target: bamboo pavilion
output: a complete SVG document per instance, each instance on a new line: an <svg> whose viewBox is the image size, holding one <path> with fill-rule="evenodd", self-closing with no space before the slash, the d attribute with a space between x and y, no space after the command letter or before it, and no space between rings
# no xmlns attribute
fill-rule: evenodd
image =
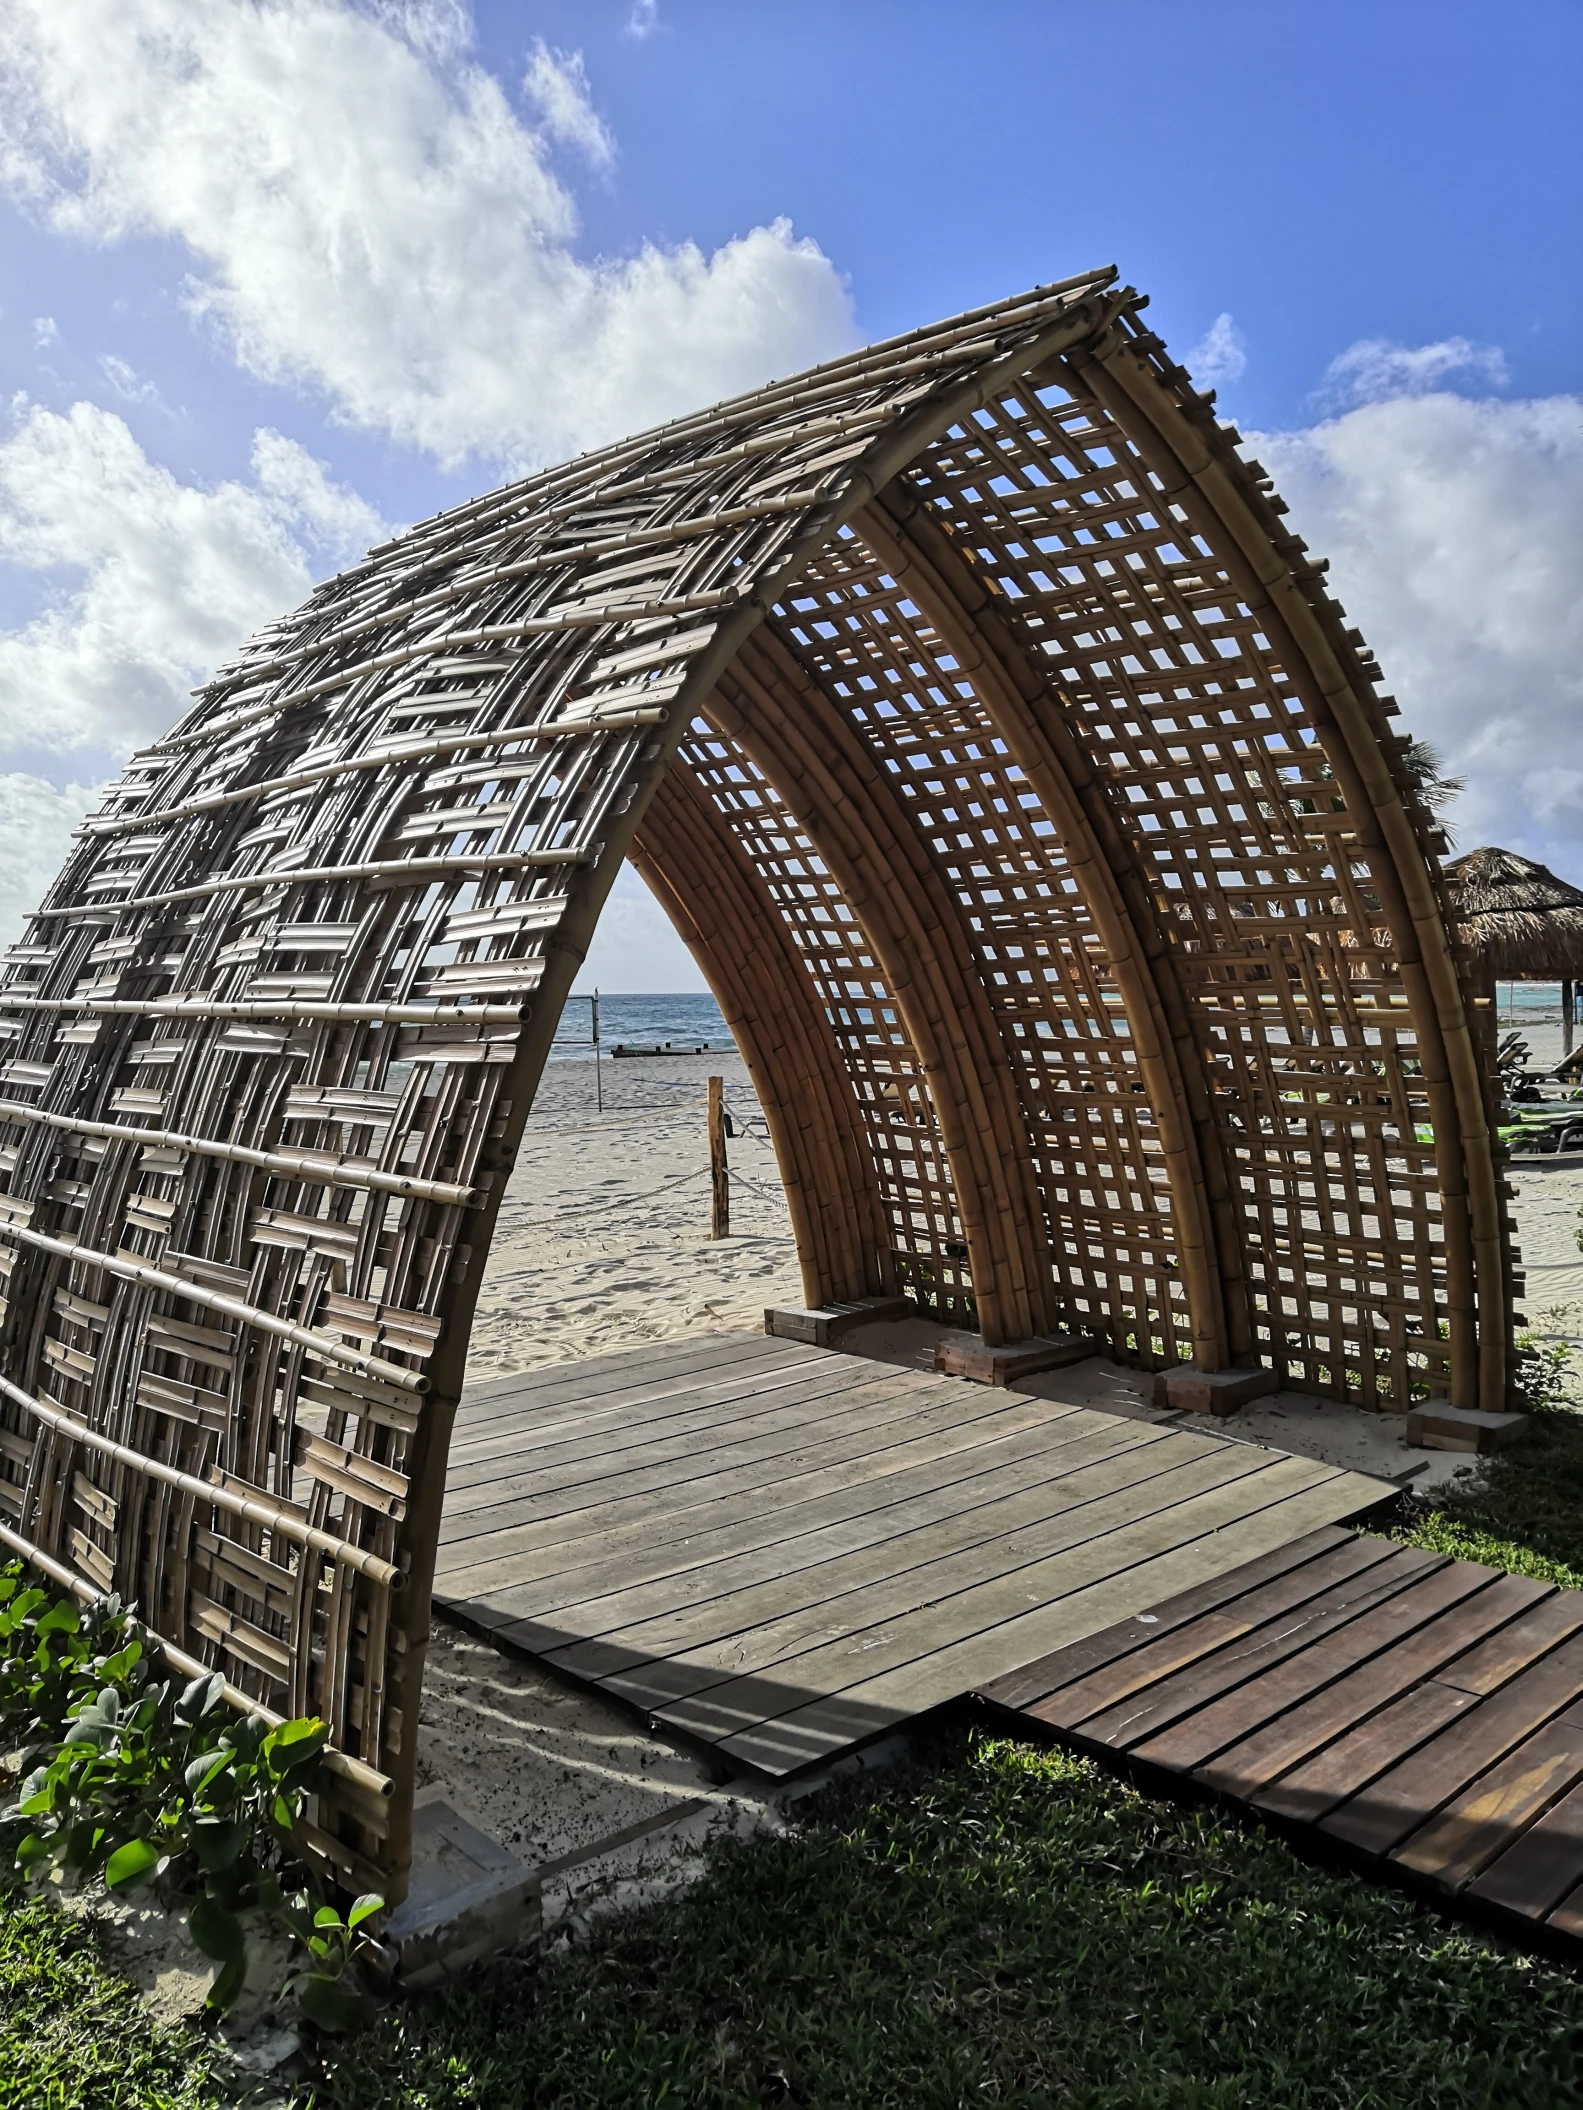
<svg viewBox="0 0 1583 2110"><path fill-rule="evenodd" d="M636 861L699 960L747 1063L774 1140L810 1307L903 1293L926 1315L1000 1345L1071 1328L1135 1367L1253 1370L1374 1407L1505 1408L1511 1337L1510 1241L1437 833L1376 664L1259 465L1143 319L1141 297L1103 268L868 348L463 503L380 546L242 649L106 793L0 975L0 1542L76 1590L134 1599L178 1671L222 1670L233 1705L331 1725L314 1848L351 1883L401 1895L411 1854L418 1712L448 1454L489 1240L563 1003L623 860Z"/></svg>
<svg viewBox="0 0 1583 2110"><path fill-rule="evenodd" d="M1563 1056L1572 1054L1576 998L1583 981L1583 891L1562 880L1544 866L1503 848L1484 846L1448 863L1444 868L1484 1009L1487 1045L1494 1046L1496 984L1500 981L1560 981Z"/></svg>

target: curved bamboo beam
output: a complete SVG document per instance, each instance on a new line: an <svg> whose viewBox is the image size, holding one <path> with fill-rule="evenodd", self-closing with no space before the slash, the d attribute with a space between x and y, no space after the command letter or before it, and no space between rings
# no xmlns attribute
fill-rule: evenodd
<svg viewBox="0 0 1583 2110"><path fill-rule="evenodd" d="M1202 1084L1202 1058L1188 1035L1180 993L1171 982L1155 904L1147 897L1130 848L1115 823L1094 770L1066 728L1049 694L1049 678L1032 661L989 589L902 481L858 515L854 525L941 634L1059 833L1063 851L1121 990L1138 1067L1159 1130L1196 1361L1211 1370L1253 1353L1241 1256L1220 1147ZM1186 1085L1187 1075L1198 1078L1197 1101Z"/></svg>
<svg viewBox="0 0 1583 2110"><path fill-rule="evenodd" d="M1263 617L1319 725L1332 727L1339 738L1325 749L1370 859L1417 1031L1426 1082L1436 1103L1435 1154L1443 1200L1454 1401L1496 1410L1505 1408L1509 1276L1488 1113L1463 995L1428 863L1387 756L1387 736L1368 697L1368 685L1331 609L1309 597L1263 517L1251 476L1217 432L1212 440L1125 331L1114 329L1070 364L1128 430L1163 482L1167 499L1181 504L1237 579L1249 607Z"/></svg>
<svg viewBox="0 0 1583 2110"><path fill-rule="evenodd" d="M812 1307L895 1291L890 1239L862 1120L833 1031L776 906L713 803L684 762L678 761L655 793L634 841L630 857L698 961L743 1056L768 1123L796 1239L806 1301Z"/></svg>
<svg viewBox="0 0 1583 2110"><path fill-rule="evenodd" d="M912 823L860 737L780 641L769 631L747 643L706 709L770 780L812 839L863 929L927 1077L955 1190L983 1337L997 1343L1041 1334L1056 1322L1053 1282L1042 1211L1028 1160L1027 1129L1000 1031L974 963L959 907Z"/></svg>

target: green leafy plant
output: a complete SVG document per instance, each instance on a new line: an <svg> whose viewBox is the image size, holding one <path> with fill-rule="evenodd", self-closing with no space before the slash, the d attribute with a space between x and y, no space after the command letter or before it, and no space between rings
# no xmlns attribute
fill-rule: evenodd
<svg viewBox="0 0 1583 2110"><path fill-rule="evenodd" d="M158 1645L115 1598L83 1608L40 1587L19 1563L0 1571L0 1719L8 1746L21 1746L21 1792L0 1818L14 1832L14 1865L34 1881L53 1869L102 1880L113 1893L153 1884L169 1910L184 1907L190 1939L218 1967L207 2001L221 2013L234 2003L247 1978L250 1929L274 1921L301 1943L309 1959L290 1982L311 2022L326 2030L350 2027L363 2012L345 1976L369 1938L366 1924L384 1905L376 1895L358 1898L344 1919L294 1854L290 1838L316 1782L328 1725L311 1717L276 1724L259 1714L240 1716L225 1702L225 1680L218 1671L192 1680L177 1694L151 1674Z"/></svg>

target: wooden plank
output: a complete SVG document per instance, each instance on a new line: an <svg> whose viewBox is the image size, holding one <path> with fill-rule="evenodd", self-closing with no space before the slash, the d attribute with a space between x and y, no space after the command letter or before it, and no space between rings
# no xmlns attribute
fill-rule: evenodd
<svg viewBox="0 0 1583 2110"><path fill-rule="evenodd" d="M851 1656L872 1653L874 1623L892 1618L910 1654L940 1634L955 1639L976 1616L973 1599L982 1591L1018 1592L1022 1607L1054 1573L1057 1560L1069 1564L1097 1545L1099 1561L1124 1559L1128 1533L1121 1528L1164 1510L1185 1511L1194 1497L1267 1468L1262 1455L1226 1446L1205 1452L1167 1436L1140 1465L1129 1456L1113 1463L1105 1491L1045 1521L1032 1536L1043 1541L1044 1557L1023 1545L1010 1555L1002 1547L989 1550L979 1561L964 1555L908 1594L891 1585L852 1593L838 1608L798 1606L795 1598L774 1617L750 1629L735 1625L705 1635L661 1665L644 1626L631 1627L558 1653L554 1660L583 1675L608 1675L603 1666L620 1664L630 1678L658 1677L667 1681L672 1698L803 1653ZM910 1622L896 1615L928 1604L929 1618Z"/></svg>
<svg viewBox="0 0 1583 2110"><path fill-rule="evenodd" d="M1322 1820L1325 1831L1363 1850L1383 1857L1404 1842L1426 1819L1463 1792L1545 1722L1572 1702L1583 1685L1583 1639L1566 1643L1486 1699L1470 1707L1459 1721L1455 1736L1440 1736L1383 1774ZM1460 1696L1475 1699L1463 1685L1449 1678L1432 1680Z"/></svg>
<svg viewBox="0 0 1583 2110"><path fill-rule="evenodd" d="M611 1591L687 1577L687 1591L721 1583L734 1565L744 1573L804 1571L836 1550L850 1550L1016 1496L1051 1479L1070 1447L1084 1441L1122 1442L1100 1417L1078 1411L1038 1422L1020 1438L970 1452L944 1473L939 1463L905 1476L903 1488L873 1477L819 1500L775 1502L734 1527L699 1530L661 1546L645 1540L576 1564L549 1561L541 1575L504 1588L486 1568L488 1595L525 1616L596 1601ZM451 1572L446 1581L453 1590L462 1578Z"/></svg>
<svg viewBox="0 0 1583 2110"><path fill-rule="evenodd" d="M1442 1557L1402 1548L1402 1553L1420 1553L1416 1561L1397 1560L1378 1572L1380 1586L1372 1602L1362 1601L1315 1621L1299 1648L1284 1652L1282 1661L1134 1748L1134 1755L1153 1764L1195 1771L1250 1731L1280 1718L1289 1708L1323 1688L1353 1664L1367 1662L1397 1640L1421 1618L1466 1594L1469 1584L1454 1573L1456 1564Z"/></svg>
<svg viewBox="0 0 1583 2110"><path fill-rule="evenodd" d="M813 1439L774 1458L772 1471L757 1457L697 1474L677 1471L640 1480L636 1486L610 1494L598 1505L569 1510L550 1503L536 1516L534 1503L520 1499L503 1507L506 1524L473 1520L476 1529L489 1531L493 1543L542 1548L555 1543L609 1533L644 1532L665 1525L678 1530L706 1515L713 1503L738 1497L755 1505L754 1514L775 1505L778 1489L806 1476L833 1471L894 1450L898 1452L929 1435L931 1421L944 1421L944 1432L967 1430L998 1410L968 1397L964 1386L962 1400L943 1417L931 1409L914 1407L902 1393L886 1395L896 1413L886 1428L876 1429L871 1421L839 1427L834 1434L816 1432ZM922 1438L909 1435L912 1428L924 1431Z"/></svg>
<svg viewBox="0 0 1583 2110"><path fill-rule="evenodd" d="M1039 1658L998 1679L988 1680L976 1689L981 1697L1007 1709L1021 1710L1138 1649L1145 1648L1173 1630L1242 1597L1258 1587L1349 1541L1351 1535L1336 1527L1326 1526L1165 1601L1144 1614Z"/></svg>
<svg viewBox="0 0 1583 2110"><path fill-rule="evenodd" d="M779 1678L790 1665L806 1687L834 1694L894 1671L896 1689L914 1695L920 1688L921 1668L945 1664L958 1692L972 1682L964 1670L965 1644L1019 1614L1090 1590L1144 1565L1150 1558L1194 1540L1281 1496L1283 1467L1255 1452L1244 1462L1200 1460L1097 1503L1058 1534L1047 1557L942 1596L907 1618L872 1627L848 1621L828 1638L798 1631L794 1621L781 1630L802 1643L794 1655L783 1647L770 1663L744 1666L749 1675L727 1678L712 1670L707 1687L689 1661L657 1667L661 1679L688 1669L693 1680L675 1717L697 1735L732 1736L771 1712L760 1704L752 1671L772 1667Z"/></svg>
<svg viewBox="0 0 1583 2110"><path fill-rule="evenodd" d="M464 1509L479 1489L513 1485L531 1474L536 1484L556 1484L556 1475L575 1485L571 1467L606 1459L638 1460L668 1443L732 1440L733 1433L761 1419L811 1414L817 1405L894 1382L851 1360L817 1372L793 1371L730 1382L724 1390L676 1396L643 1404L643 1410L606 1425L540 1432L503 1430L497 1447L459 1463L454 1479L448 1475L447 1490Z"/></svg>
<svg viewBox="0 0 1583 2110"><path fill-rule="evenodd" d="M772 1773L791 1771L827 1756L855 1737L858 1723L890 1727L971 1688L980 1669L995 1674L1044 1649L1062 1630L1076 1639L1165 1594L1207 1579L1231 1551L1244 1544L1250 1557L1265 1549L1271 1537L1298 1536L1357 1502L1347 1490L1348 1475L1321 1472L1310 1484L1245 1515L1185 1538L1182 1543L1071 1596L1047 1602L954 1644L930 1650L895 1669L804 1702L796 1709L761 1721L719 1740L721 1750Z"/></svg>
<svg viewBox="0 0 1583 2110"><path fill-rule="evenodd" d="M641 1539L628 1538L618 1508L568 1520L575 1537L518 1544L537 1528L515 1524L441 1548L449 1588L459 1588L477 1564L501 1568L501 1586L575 1568L607 1557L611 1540L652 1549L660 1559L675 1539L779 1530L781 1514L807 1510L833 1519L849 1511L846 1505L905 1498L937 1485L943 1475L982 1473L996 1457L1035 1454L1085 1410L1051 1409L1042 1401L1016 1400L1009 1406L991 1406L985 1397L977 1414L958 1401L908 1412L849 1431L833 1462L771 1480L755 1474L741 1493L717 1492L713 1475L684 1486L673 1509L645 1525Z"/></svg>
<svg viewBox="0 0 1583 2110"><path fill-rule="evenodd" d="M1477 1696L1489 1696L1556 1646L1583 1629L1583 1591L1557 1590L1540 1601L1529 1614L1498 1631L1439 1675L1439 1682Z"/></svg>
<svg viewBox="0 0 1583 2110"><path fill-rule="evenodd" d="M756 1333L723 1332L699 1337L656 1342L579 1361L543 1366L466 1386L458 1411L459 1421L503 1399L527 1403L546 1395L596 1396L607 1380L616 1379L626 1386L658 1372L668 1377L759 1356L777 1364L810 1353L803 1345Z"/></svg>
<svg viewBox="0 0 1583 2110"><path fill-rule="evenodd" d="M1190 1667L1279 1620L1285 1626L1300 1607L1307 1607L1337 1585L1389 1564L1394 1550L1387 1541L1341 1535L1339 1545L1219 1610L1210 1611L1100 1667L1024 1711L1053 1726L1074 1729L1148 1691L1150 1695ZM1113 1736L1096 1730L1098 1741L1114 1742Z"/></svg>
<svg viewBox="0 0 1583 2110"><path fill-rule="evenodd" d="M1498 1854L1468 1885L1468 1895L1488 1904L1535 1919L1546 1918L1583 1883L1583 1786L1575 1786ZM1583 1936L1583 1919L1566 1930Z"/></svg>
<svg viewBox="0 0 1583 2110"><path fill-rule="evenodd" d="M1583 1714L1575 1705L1530 1736L1405 1841L1391 1856L1398 1864L1432 1880L1439 1887L1454 1893L1470 1882L1552 1804L1583 1781Z"/></svg>
<svg viewBox="0 0 1583 2110"><path fill-rule="evenodd" d="M681 1653L724 1635L737 1635L784 1616L789 1606L800 1618L861 1590L879 1617L945 1585L944 1562L953 1586L966 1569L1013 1564L1047 1538L1053 1521L1119 1482L1130 1487L1172 1448L1170 1435L1148 1424L1091 1430L1052 1455L1043 1477L950 1515L953 1489L941 1488L928 1507L936 1513L907 1524L888 1515L809 1535L795 1550L783 1541L769 1570L759 1552L578 1602L566 1613L588 1635L616 1635L659 1656Z"/></svg>
<svg viewBox="0 0 1583 2110"><path fill-rule="evenodd" d="M541 1506L554 1500L566 1508L609 1502L625 1490L660 1483L669 1475L687 1478L736 1462L762 1461L765 1465L805 1444L824 1425L838 1425L873 1396L860 1379L843 1384L820 1379L817 1394L762 1407L726 1428L707 1432L721 1439L715 1442L690 1431L608 1451L581 1454L562 1467L502 1475L479 1488L459 1490L454 1512L458 1520L526 1498ZM903 1395L884 1389L884 1395L899 1401Z"/></svg>
<svg viewBox="0 0 1583 2110"><path fill-rule="evenodd" d="M1446 1726L1477 1705L1473 1697L1432 1681L1407 1692L1395 1702L1334 1741L1310 1760L1254 1797L1255 1806L1271 1813L1314 1824L1405 1757L1431 1742Z"/></svg>
<svg viewBox="0 0 1583 2110"><path fill-rule="evenodd" d="M1549 1591L1544 1585L1541 1600L1499 1629L1438 1677L1416 1689L1347 1734L1255 1798L1258 1806L1298 1820L1316 1822L1424 1745L1447 1724L1472 1709L1494 1677L1514 1675L1583 1626L1583 1593ZM1477 1690L1465 1690L1464 1679L1471 1679Z"/></svg>
<svg viewBox="0 0 1583 2110"><path fill-rule="evenodd" d="M714 1368L627 1374L620 1384L595 1393L580 1393L544 1403L501 1402L497 1413L458 1424L458 1443L450 1455L459 1470L476 1461L494 1456L515 1444L530 1449L572 1436L641 1425L670 1412L687 1411L688 1405L749 1394L758 1387L775 1393L800 1380L814 1380L827 1371L848 1372L855 1358L826 1358L814 1366L743 1357ZM872 1364L866 1367L871 1378L880 1374Z"/></svg>
<svg viewBox="0 0 1583 2110"><path fill-rule="evenodd" d="M1548 1594L1552 1586L1517 1577L1496 1577L1476 1564L1459 1562L1407 1594L1423 1623L1374 1656L1222 1749L1199 1777L1221 1792L1248 1800L1329 1743L1347 1733ZM1371 1634L1345 1636L1325 1646L1324 1661L1314 1667L1324 1677ZM1399 1600L1388 1609L1406 1616L1409 1600ZM1436 1613L1427 1609L1442 1599L1445 1608Z"/></svg>

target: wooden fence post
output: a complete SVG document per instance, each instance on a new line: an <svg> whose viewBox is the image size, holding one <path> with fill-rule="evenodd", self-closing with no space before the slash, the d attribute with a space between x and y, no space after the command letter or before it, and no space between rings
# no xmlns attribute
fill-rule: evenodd
<svg viewBox="0 0 1583 2110"><path fill-rule="evenodd" d="M711 1241L730 1236L729 1209L729 1180L726 1151L726 1132L723 1099L723 1079L717 1075L707 1078L707 1109L711 1178Z"/></svg>

